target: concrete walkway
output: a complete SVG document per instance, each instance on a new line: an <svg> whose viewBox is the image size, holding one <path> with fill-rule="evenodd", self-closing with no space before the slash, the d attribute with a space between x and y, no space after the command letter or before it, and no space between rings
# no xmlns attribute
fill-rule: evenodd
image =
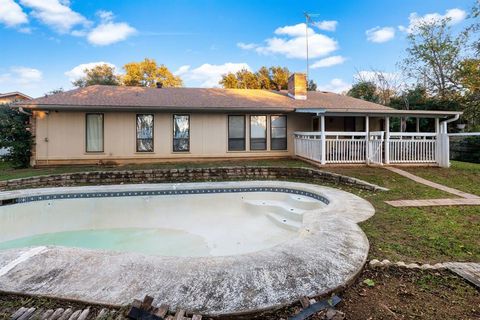
<svg viewBox="0 0 480 320"><path fill-rule="evenodd" d="M385 167L389 170L424 185L458 196L459 198L428 199L412 200L400 200L386 201L386 203L396 207L413 207L436 206L468 205L480 205L480 196L468 193L433 182L410 173L398 168L392 167Z"/></svg>

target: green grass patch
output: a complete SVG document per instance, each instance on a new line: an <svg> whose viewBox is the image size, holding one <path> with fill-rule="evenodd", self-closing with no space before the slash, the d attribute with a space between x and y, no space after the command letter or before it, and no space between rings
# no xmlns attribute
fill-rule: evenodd
<svg viewBox="0 0 480 320"><path fill-rule="evenodd" d="M342 187L370 201L376 209L376 214L371 218L360 225L370 239L370 258L385 259L397 261L432 263L450 261L480 261L480 208L475 206L430 207L414 208L396 208L384 203L388 200L456 197L452 195L423 185L381 168L357 167L332 167L327 170L361 179L387 187L391 191L374 193ZM480 165L473 166L465 166L455 164L448 172L451 177L466 175L465 170L474 171L470 182L480 184ZM437 170L437 168L418 168L422 170ZM456 184L461 184L461 178Z"/></svg>

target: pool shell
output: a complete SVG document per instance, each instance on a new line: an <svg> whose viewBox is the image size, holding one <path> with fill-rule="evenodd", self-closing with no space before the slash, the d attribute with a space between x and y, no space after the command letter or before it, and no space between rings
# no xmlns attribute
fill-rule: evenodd
<svg viewBox="0 0 480 320"><path fill-rule="evenodd" d="M244 314L277 307L291 303L301 296L316 296L328 293L350 282L362 268L366 260L369 247L367 238L357 224L373 215L375 210L368 202L352 194L337 189L308 184L272 181L162 184L56 188L21 190L0 193L0 199L19 199L14 201L42 201L47 197L76 195L102 197L120 195L124 192L135 194L176 192L181 194L221 192L285 192L309 196L328 204L322 207L304 212L302 225L296 236L276 246L263 250L239 255L208 257L170 257L62 247L41 247L0 251L0 290L23 293L45 295L101 303L121 305L148 294L161 301L175 307L204 313L209 315Z"/></svg>

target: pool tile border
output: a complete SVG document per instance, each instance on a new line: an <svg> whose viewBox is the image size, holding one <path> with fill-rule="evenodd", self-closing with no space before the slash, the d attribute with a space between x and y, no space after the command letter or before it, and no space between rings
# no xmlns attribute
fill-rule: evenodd
<svg viewBox="0 0 480 320"><path fill-rule="evenodd" d="M3 205L19 204L31 202L54 200L79 199L90 198L123 197L148 196L182 195L203 194L228 193L262 192L275 192L295 194L309 197L329 205L329 201L326 197L311 192L289 188L263 187L246 187L244 188L207 188L191 189L169 190L128 191L96 192L66 193L20 197L6 201Z"/></svg>

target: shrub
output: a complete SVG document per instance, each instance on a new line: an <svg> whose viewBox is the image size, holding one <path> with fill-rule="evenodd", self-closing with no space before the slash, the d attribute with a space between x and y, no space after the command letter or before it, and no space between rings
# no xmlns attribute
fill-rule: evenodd
<svg viewBox="0 0 480 320"><path fill-rule="evenodd" d="M21 168L28 167L30 163L32 140L32 136L29 127L29 116L7 105L0 106L0 148L5 148L8 150L7 154L2 156L2 160L11 162L12 166L16 168Z"/></svg>

